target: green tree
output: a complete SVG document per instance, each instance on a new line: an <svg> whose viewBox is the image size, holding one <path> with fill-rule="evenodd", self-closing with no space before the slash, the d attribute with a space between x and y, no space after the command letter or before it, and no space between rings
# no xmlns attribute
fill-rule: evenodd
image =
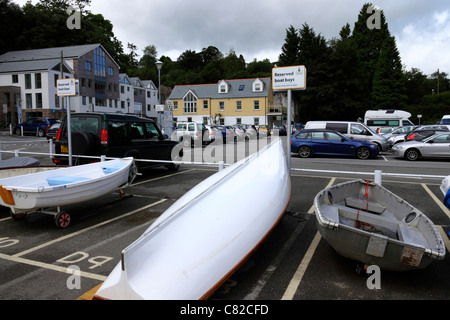
<svg viewBox="0 0 450 320"><path fill-rule="evenodd" d="M378 59L384 42L390 35L386 21L386 19L383 11L374 11L374 6L370 3L365 3L362 8L355 23L352 35L355 45L356 53L358 58L357 63L361 73L361 78L359 79L364 87L366 99L361 103L368 109L373 106L371 99L370 99L373 86L373 81L378 63ZM375 28L369 28L368 24L372 19L377 19Z"/></svg>
<svg viewBox="0 0 450 320"><path fill-rule="evenodd" d="M401 61L394 37L389 37L384 41L378 60L378 62L373 81L372 95L371 97L374 109L405 109L407 100L404 74L403 74Z"/></svg>
<svg viewBox="0 0 450 320"><path fill-rule="evenodd" d="M286 66L293 66L299 64L300 46L300 37L297 30L291 25L286 31L285 43L283 45L281 49L281 54L279 55L278 64L279 67Z"/></svg>

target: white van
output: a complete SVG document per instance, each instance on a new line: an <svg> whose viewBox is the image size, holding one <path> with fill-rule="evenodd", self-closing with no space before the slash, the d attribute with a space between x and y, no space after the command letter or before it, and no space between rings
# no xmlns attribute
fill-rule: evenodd
<svg viewBox="0 0 450 320"><path fill-rule="evenodd" d="M305 124L305 129L325 129L337 131L347 136L352 139L376 143L378 146L380 151L384 151L388 150L390 146L386 138L373 132L372 130L362 123L357 122L339 121L310 121Z"/></svg>
<svg viewBox="0 0 450 320"><path fill-rule="evenodd" d="M410 126L415 125L408 119L411 117L411 113L405 111L399 110L368 110L365 114L364 120L364 124L376 132L381 128L392 128L406 126Z"/></svg>
<svg viewBox="0 0 450 320"><path fill-rule="evenodd" d="M440 123L441 124L450 124L450 115L444 115L441 120Z"/></svg>

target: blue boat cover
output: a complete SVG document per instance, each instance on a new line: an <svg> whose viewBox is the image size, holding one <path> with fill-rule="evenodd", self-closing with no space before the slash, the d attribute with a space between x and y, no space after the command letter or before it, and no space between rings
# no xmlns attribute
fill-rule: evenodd
<svg viewBox="0 0 450 320"><path fill-rule="evenodd" d="M449 189L444 199L444 201L443 201L445 206L450 209L450 189Z"/></svg>

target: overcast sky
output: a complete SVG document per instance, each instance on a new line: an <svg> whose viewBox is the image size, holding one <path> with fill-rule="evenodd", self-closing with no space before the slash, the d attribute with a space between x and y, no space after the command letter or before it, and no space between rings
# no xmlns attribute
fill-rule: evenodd
<svg viewBox="0 0 450 320"><path fill-rule="evenodd" d="M329 40L339 36L340 29L348 22L352 28L362 7L368 0L225 0L93 0L89 9L94 13L100 13L113 24L116 37L121 41L127 53L127 43L134 43L138 48L140 56L146 45L155 45L159 56L166 55L175 61L184 50L200 51L209 46L216 46L224 55L233 49L238 56L242 54L246 61L269 59L273 62L277 61L286 35L286 29L291 25L298 29L305 23ZM371 2L384 11L391 34L395 36L405 69L417 68L428 75L438 70L450 73L450 0L378 0ZM13 0L22 6L27 0Z"/></svg>

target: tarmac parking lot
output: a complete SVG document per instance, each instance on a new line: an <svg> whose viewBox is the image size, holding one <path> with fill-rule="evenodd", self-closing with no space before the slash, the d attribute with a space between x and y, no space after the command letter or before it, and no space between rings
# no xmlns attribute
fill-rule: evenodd
<svg viewBox="0 0 450 320"><path fill-rule="evenodd" d="M319 234L316 227L313 206L313 197L326 186L354 179L373 179L373 170L380 170L387 175L383 177L383 185L428 215L441 233L449 250L449 237L450 211L442 205L443 196L439 188L441 177L450 174L449 161L430 160L411 163L393 157L388 153L384 153L376 160L339 159L326 157L301 159L292 153L292 186L290 207L279 224L261 246L247 261L213 296L212 300L443 300L449 299L448 290L450 283L450 258L448 253L443 261L434 261L427 269L399 273L381 270L381 288L369 289L367 277L355 273L356 262L339 256ZM172 204L195 185L218 171L218 166L183 164L178 172L170 172L163 168L145 170L126 191L128 197L120 198L117 192L91 202L68 206L64 209L72 214L74 221L68 229L57 229L52 216L40 213L31 214L21 221L11 219L8 208L0 208L0 300L62 300L89 299L120 260L121 250L141 235L150 224ZM20 149L46 153L47 147L31 142ZM73 283L69 267L79 269L80 275L79 282ZM13 137L18 140L40 140L44 138ZM2 141L11 140L10 136L1 136ZM2 144L2 150L15 147ZM259 190L262 196L271 190ZM45 156L41 156L44 164L49 161ZM395 176L397 172L406 176Z"/></svg>

